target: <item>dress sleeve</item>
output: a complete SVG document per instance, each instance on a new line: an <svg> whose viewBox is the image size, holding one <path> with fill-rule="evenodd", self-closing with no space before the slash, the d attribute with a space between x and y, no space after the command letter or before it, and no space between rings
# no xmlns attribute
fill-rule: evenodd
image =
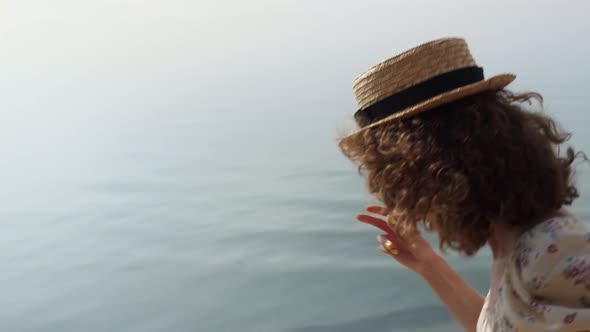
<svg viewBox="0 0 590 332"><path fill-rule="evenodd" d="M590 331L590 235L584 225L574 219L564 218L556 218L525 234L516 246L509 264L498 294L499 320L496 326L501 326L500 331L516 331L521 332L536 331L571 332Z"/></svg>

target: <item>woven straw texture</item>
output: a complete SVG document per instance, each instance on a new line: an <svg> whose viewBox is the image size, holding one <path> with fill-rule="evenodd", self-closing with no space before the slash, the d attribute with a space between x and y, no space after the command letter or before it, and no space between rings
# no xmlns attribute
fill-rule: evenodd
<svg viewBox="0 0 590 332"><path fill-rule="evenodd" d="M422 44L384 61L374 66L356 78L353 83L353 89L359 108L363 109L398 92L427 80L438 75L454 70L476 65L465 40L458 38L444 38ZM512 74L501 74L482 81L464 86L444 93L410 107L360 129L353 133L341 139L340 143L363 131L389 121L406 118L423 111L429 110L449 102L484 91L495 90L500 90L513 81L516 76Z"/></svg>
<svg viewBox="0 0 590 332"><path fill-rule="evenodd" d="M452 70L476 65L464 39L450 38L430 42L413 48L374 66L354 80L353 89L360 110L379 101L395 93L433 77Z"/></svg>

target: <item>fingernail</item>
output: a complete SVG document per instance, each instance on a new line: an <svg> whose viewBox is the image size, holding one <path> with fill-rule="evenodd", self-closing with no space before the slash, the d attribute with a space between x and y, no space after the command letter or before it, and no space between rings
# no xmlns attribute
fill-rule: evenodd
<svg viewBox="0 0 590 332"><path fill-rule="evenodd" d="M384 244L384 245L387 249L391 249L391 248L393 244L391 241L387 240Z"/></svg>
<svg viewBox="0 0 590 332"><path fill-rule="evenodd" d="M390 252L394 255L398 255L399 253L400 252L396 249L392 249Z"/></svg>

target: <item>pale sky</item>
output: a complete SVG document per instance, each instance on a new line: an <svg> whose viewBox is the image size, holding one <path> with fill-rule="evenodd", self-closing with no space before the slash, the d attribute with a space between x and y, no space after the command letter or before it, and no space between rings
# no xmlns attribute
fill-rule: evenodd
<svg viewBox="0 0 590 332"><path fill-rule="evenodd" d="M14 109L112 108L121 103L131 106L174 104L178 100L187 99L193 102L200 98L229 98L236 96L300 95L304 98L345 97L352 103L351 83L353 78L376 62L424 41L445 36L466 36L476 59L489 75L500 72L516 72L519 76L516 85L525 88L540 89L552 95L585 94L590 86L588 82L590 51L587 44L590 27L587 16L590 6L587 1L350 1L276 1L103 0L1 0L0 5L0 40L2 47L0 58L0 87L3 91L1 110Z"/></svg>

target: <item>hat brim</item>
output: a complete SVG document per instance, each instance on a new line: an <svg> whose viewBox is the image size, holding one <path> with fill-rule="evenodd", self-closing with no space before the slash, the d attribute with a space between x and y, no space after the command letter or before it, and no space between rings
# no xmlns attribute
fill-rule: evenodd
<svg viewBox="0 0 590 332"><path fill-rule="evenodd" d="M399 120L411 117L417 114L460 99L475 94L486 91L500 90L512 82L517 77L513 74L500 74L484 80L458 88L449 91L431 98L418 104L407 108L387 117L362 128L340 139L338 143L340 145L369 129L394 120Z"/></svg>

